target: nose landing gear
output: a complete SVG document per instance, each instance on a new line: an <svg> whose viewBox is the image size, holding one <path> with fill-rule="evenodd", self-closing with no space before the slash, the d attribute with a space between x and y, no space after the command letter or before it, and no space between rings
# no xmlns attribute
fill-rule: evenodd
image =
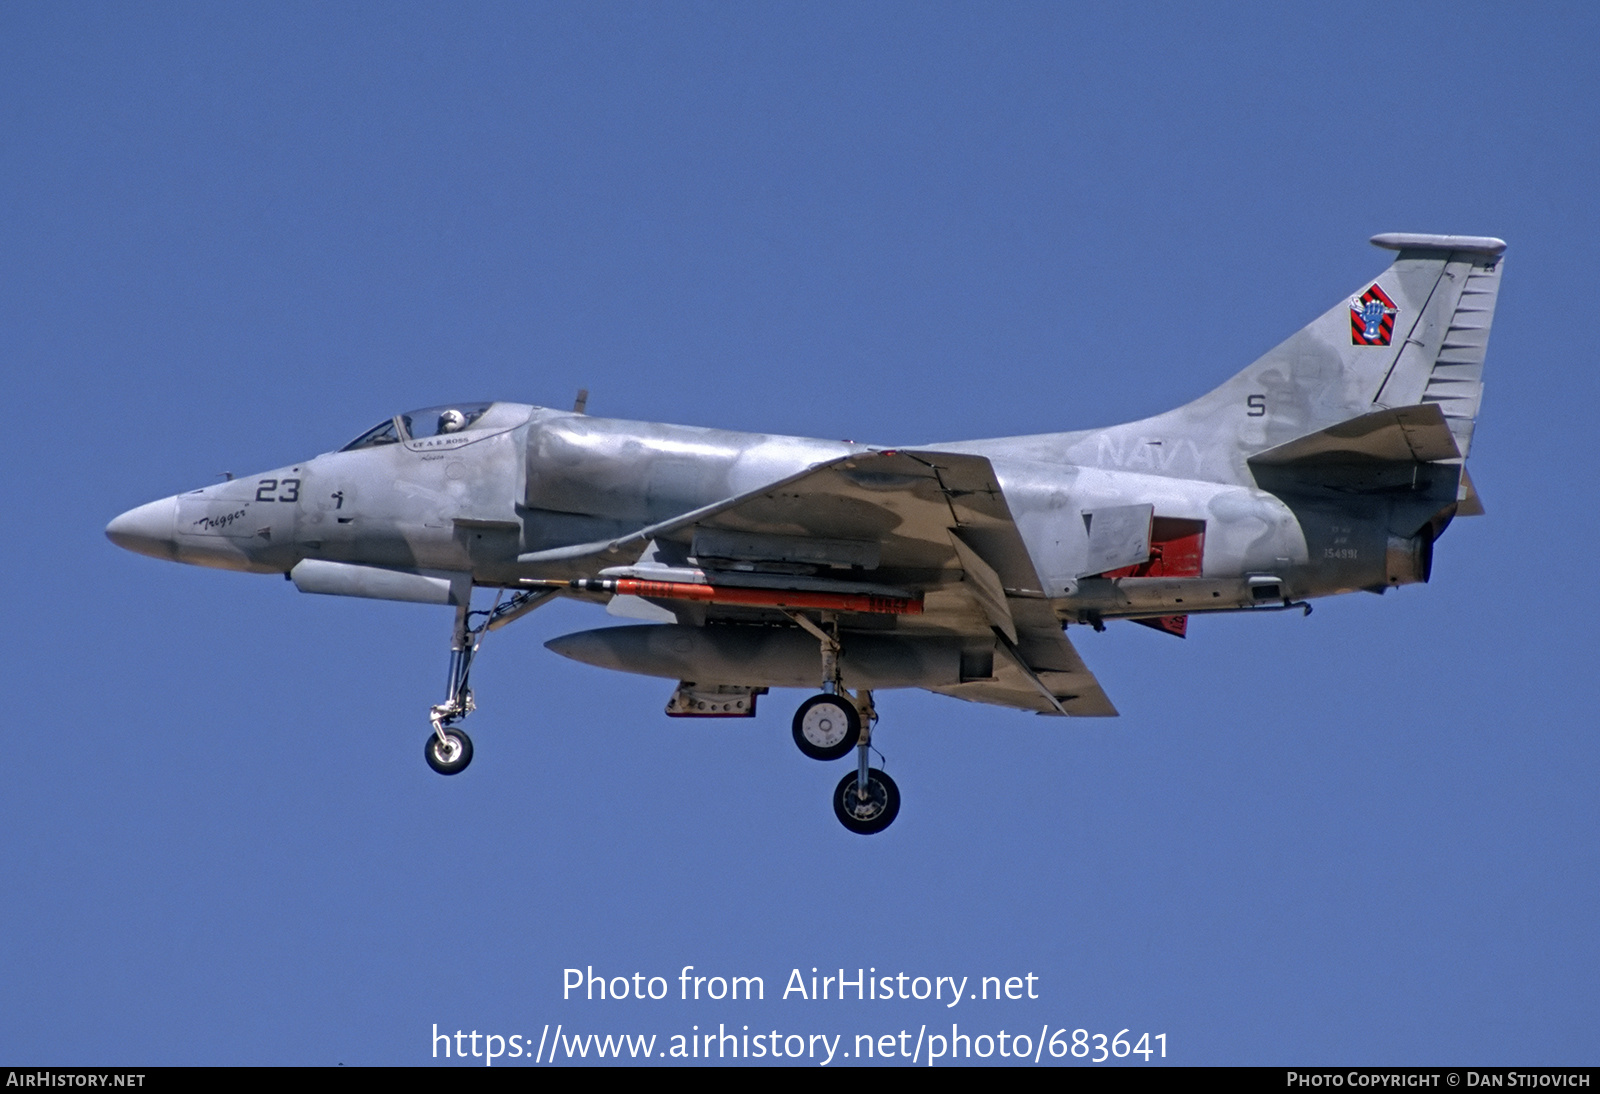
<svg viewBox="0 0 1600 1094"><path fill-rule="evenodd" d="M498 599L489 611L471 611L469 602L458 606L453 628L446 701L431 707L429 717L434 731L425 741L425 758L430 768L442 775L454 775L466 769L474 755L472 741L457 724L475 709L474 697L468 683L472 664L487 631L499 628L539 606L554 595L554 590L522 591L502 604ZM481 622L473 624L474 617L482 617Z"/></svg>

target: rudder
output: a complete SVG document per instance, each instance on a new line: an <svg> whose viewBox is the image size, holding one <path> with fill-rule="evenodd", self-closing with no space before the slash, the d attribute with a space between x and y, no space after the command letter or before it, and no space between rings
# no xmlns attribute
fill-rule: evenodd
<svg viewBox="0 0 1600 1094"><path fill-rule="evenodd" d="M1436 403L1443 413L1463 457L1469 454L1474 426L1482 395L1482 371L1503 268L1504 241L1490 238L1388 234L1374 237L1373 243L1400 251L1394 267L1408 261L1441 266L1435 289L1419 314L1374 400L1374 409Z"/></svg>

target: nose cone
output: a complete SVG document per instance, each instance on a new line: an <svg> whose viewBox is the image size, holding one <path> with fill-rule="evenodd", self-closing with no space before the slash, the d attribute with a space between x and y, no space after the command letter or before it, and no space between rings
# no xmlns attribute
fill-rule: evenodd
<svg viewBox="0 0 1600 1094"><path fill-rule="evenodd" d="M175 496L148 503L119 515L106 526L106 535L116 545L133 552L170 560L176 560L175 528L177 503Z"/></svg>

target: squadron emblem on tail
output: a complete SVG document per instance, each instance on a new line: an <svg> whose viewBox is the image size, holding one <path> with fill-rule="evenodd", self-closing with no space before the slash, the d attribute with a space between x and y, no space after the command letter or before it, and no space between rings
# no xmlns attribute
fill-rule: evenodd
<svg viewBox="0 0 1600 1094"><path fill-rule="evenodd" d="M1376 283L1360 295L1351 299L1351 336L1353 345L1386 346L1391 344L1395 316L1398 310L1394 303Z"/></svg>

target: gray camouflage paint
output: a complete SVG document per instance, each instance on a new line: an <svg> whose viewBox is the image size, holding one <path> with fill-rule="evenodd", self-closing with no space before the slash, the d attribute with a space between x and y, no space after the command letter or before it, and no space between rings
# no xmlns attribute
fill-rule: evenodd
<svg viewBox="0 0 1600 1094"><path fill-rule="evenodd" d="M1381 236L1373 240L1400 253L1375 282L1397 306L1390 346L1352 345L1350 297L1203 398L1155 417L1106 429L960 442L900 451L966 454L989 460L1043 595L1058 623L1250 607L1252 576L1277 578L1283 601L1426 580L1432 544L1465 496L1458 459L1375 463L1363 454L1269 467L1251 460L1281 445L1387 407L1436 406L1464 458L1481 396L1481 369L1501 271L1500 241L1465 237ZM130 550L187 563L259 573L290 573L304 559L384 570L339 586L344 566L304 566L295 579L306 590L429 600L393 593L407 573L431 573L441 602L458 602L466 584L514 589L522 579L592 577L608 567L637 561L646 544L561 558L562 549L617 540L648 526L792 478L819 464L880 450L878 446L600 418L516 403L496 403L462 432L332 454L142 505L111 521L109 538ZM679 622L601 637L567 636L551 648L611 667L718 684L803 686L816 643L775 612L666 605ZM938 570L858 573L873 582L907 577L929 595L929 617L845 617L844 630L875 633L874 665L857 686L923 686L943 690L988 671L995 640L982 613L960 596L962 572L954 551ZM1083 514L1136 505L1151 505L1156 516L1206 522L1202 574L1196 578L1080 578L1090 547ZM687 626L743 621L773 624L743 668L725 630L713 629L700 653L686 659L666 636ZM659 551L686 563L687 547L662 543ZM1016 702L975 693L972 697L1037 709L1038 698ZM912 642L895 650L884 632L897 632Z"/></svg>

